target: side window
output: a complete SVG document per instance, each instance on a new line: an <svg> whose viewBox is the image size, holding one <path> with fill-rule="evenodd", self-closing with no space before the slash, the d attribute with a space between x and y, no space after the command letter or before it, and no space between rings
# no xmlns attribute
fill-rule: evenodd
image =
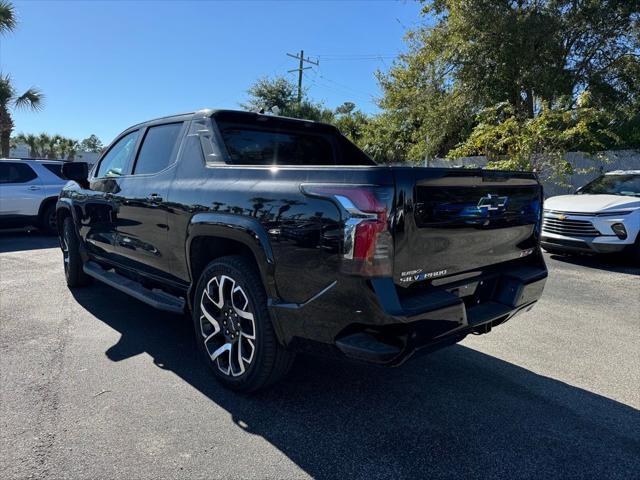
<svg viewBox="0 0 640 480"><path fill-rule="evenodd" d="M102 160L97 171L97 177L116 177L124 174L130 159L134 152L139 133L137 130L122 137L109 151Z"/></svg>
<svg viewBox="0 0 640 480"><path fill-rule="evenodd" d="M62 165L60 164L55 164L43 163L42 166L61 179L65 179L62 175Z"/></svg>
<svg viewBox="0 0 640 480"><path fill-rule="evenodd" d="M183 124L182 122L155 126L148 128L141 147L139 151L137 160L135 165L134 174L150 174L158 172L170 165L175 158L176 150L178 146L178 140Z"/></svg>
<svg viewBox="0 0 640 480"><path fill-rule="evenodd" d="M0 161L0 184L16 184L25 183L37 178L37 175L29 165L21 163L6 162Z"/></svg>

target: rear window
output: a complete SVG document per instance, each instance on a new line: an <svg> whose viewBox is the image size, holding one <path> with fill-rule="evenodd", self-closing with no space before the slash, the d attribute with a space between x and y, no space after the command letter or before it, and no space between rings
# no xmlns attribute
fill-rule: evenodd
<svg viewBox="0 0 640 480"><path fill-rule="evenodd" d="M265 129L260 129L222 123L218 122L222 138L232 163L246 165L336 165L336 160L333 146L330 135L313 134L302 132L289 132Z"/></svg>
<svg viewBox="0 0 640 480"><path fill-rule="evenodd" d="M58 177L62 179L65 179L62 175L62 165L60 164L55 164L44 163L42 166Z"/></svg>

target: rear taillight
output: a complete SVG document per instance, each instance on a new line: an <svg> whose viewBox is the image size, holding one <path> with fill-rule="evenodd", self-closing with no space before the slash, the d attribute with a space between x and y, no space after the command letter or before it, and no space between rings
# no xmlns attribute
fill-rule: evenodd
<svg viewBox="0 0 640 480"><path fill-rule="evenodd" d="M371 277L392 276L393 241L388 225L393 189L386 187L347 185L332 185L308 184L302 186L303 192L308 195L325 198L331 200L339 206L344 217L344 232L342 246L342 267L344 272L350 274Z"/></svg>

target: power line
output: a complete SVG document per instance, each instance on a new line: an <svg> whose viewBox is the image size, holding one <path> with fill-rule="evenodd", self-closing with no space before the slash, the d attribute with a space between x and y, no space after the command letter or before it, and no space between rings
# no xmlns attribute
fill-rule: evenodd
<svg viewBox="0 0 640 480"><path fill-rule="evenodd" d="M286 55L295 59L299 60L299 68L287 71L290 73L298 71L298 92L297 99L299 105L302 99L302 83L303 71L313 67L304 67L304 62L308 63L312 65L319 66L319 60L314 62L307 57L305 60L304 56L304 52L302 49L299 54L294 55L289 53Z"/></svg>
<svg viewBox="0 0 640 480"><path fill-rule="evenodd" d="M322 88L328 89L335 92L339 92L340 89L343 92L347 91L353 96L354 94L362 100L371 101L375 96L375 95L365 91L357 90L335 81L317 72L317 70L313 68L312 72L315 76L309 80L315 85ZM320 83L323 82L329 82L334 85L330 85L327 83Z"/></svg>

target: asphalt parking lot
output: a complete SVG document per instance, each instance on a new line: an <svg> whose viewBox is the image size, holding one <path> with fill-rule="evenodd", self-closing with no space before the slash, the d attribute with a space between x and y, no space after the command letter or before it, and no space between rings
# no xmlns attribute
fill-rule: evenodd
<svg viewBox="0 0 640 480"><path fill-rule="evenodd" d="M640 269L625 266L623 260L547 256L550 276L543 299L532 311L496 329L489 335L467 338L462 344L416 359L399 369L383 369L301 356L286 380L269 391L247 398L220 388L196 359L190 324L183 318L159 312L110 288L98 284L71 292L65 285L60 252L54 239L32 234L0 233L0 468L3 478L340 478L463 477L540 478L551 477L638 478L640 466Z"/></svg>

